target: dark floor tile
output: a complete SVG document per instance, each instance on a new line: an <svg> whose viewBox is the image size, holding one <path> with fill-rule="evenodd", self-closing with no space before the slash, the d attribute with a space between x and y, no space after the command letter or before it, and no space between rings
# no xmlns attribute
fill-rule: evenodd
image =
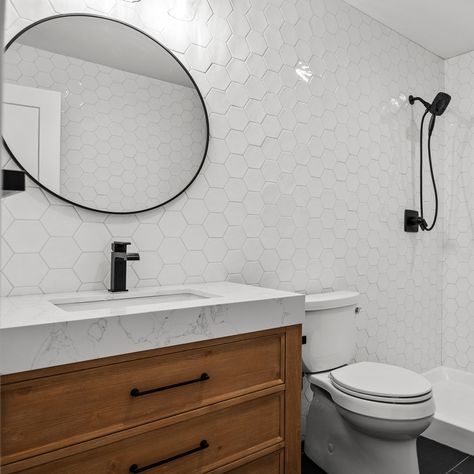
<svg viewBox="0 0 474 474"><path fill-rule="evenodd" d="M455 471L451 471L454 473L463 474L474 474L474 457L472 456L471 456L465 460L460 464L456 466Z"/></svg>
<svg viewBox="0 0 474 474"><path fill-rule="evenodd" d="M324 471L315 464L304 454L302 454L302 467L301 474L326 474L325 471Z"/></svg>
<svg viewBox="0 0 474 474"><path fill-rule="evenodd" d="M420 470L420 474L445 474L450 471L450 474L474 474L474 457L470 457L466 460L467 454L423 437L417 439L417 447ZM322 469L317 466L306 456L302 453L302 474L327 474ZM449 470L456 467L454 471Z"/></svg>
<svg viewBox="0 0 474 474"><path fill-rule="evenodd" d="M462 452L423 437L419 437L417 441L418 458L420 470L420 474L444 474L461 462L467 455ZM474 474L474 470L470 473L468 472L465 474Z"/></svg>

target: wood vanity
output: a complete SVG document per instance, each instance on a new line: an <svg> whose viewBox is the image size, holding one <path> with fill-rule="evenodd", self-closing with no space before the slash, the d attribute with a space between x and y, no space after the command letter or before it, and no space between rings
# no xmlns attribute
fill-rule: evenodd
<svg viewBox="0 0 474 474"><path fill-rule="evenodd" d="M8 374L2 379L2 474L25 472L29 474L50 473L64 474L149 472L154 473L171 473L296 474L300 472L300 440L301 324L284 327L137 352Z"/></svg>

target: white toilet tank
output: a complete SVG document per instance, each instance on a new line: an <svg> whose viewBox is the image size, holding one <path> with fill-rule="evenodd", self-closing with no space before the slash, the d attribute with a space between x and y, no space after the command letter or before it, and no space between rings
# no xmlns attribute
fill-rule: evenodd
<svg viewBox="0 0 474 474"><path fill-rule="evenodd" d="M327 371L350 363L355 354L356 346L356 337L355 314L359 293L347 291L338 291L329 293L306 295L305 302L306 317L303 326L303 336L306 336L306 343L302 347L302 355L304 371L311 373Z"/></svg>

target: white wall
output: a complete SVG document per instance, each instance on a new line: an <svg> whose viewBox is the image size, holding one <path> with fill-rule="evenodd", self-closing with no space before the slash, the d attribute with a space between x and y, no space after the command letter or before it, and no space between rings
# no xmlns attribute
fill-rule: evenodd
<svg viewBox="0 0 474 474"><path fill-rule="evenodd" d="M2 286L4 295L104 288L108 284L109 246L112 239L130 239L142 260L130 265L128 286L161 285L186 282L228 280L306 292L334 289L356 289L361 292L357 358L390 362L420 371L441 364L441 234L407 234L403 232L403 209L416 207L417 129L421 108L415 108L415 122L404 97L413 92L428 98L443 88L443 61L339 0L238 0L196 0L181 21L168 14L173 2L149 0L128 4L118 0L43 0L32 3L8 0L8 37L38 18L73 9L109 15L141 27L171 48L191 71L204 96L210 113L212 142L203 172L187 193L163 209L143 214L118 217L83 211L64 204L30 185L26 193L2 201ZM306 64L314 73L308 84L296 72ZM439 154L443 128L439 126L435 146Z"/></svg>
<svg viewBox="0 0 474 474"><path fill-rule="evenodd" d="M474 99L474 51L446 61L446 91L453 96L447 114L446 141L447 200L445 234L445 254L443 324L443 364L452 367L474 372L474 199Z"/></svg>

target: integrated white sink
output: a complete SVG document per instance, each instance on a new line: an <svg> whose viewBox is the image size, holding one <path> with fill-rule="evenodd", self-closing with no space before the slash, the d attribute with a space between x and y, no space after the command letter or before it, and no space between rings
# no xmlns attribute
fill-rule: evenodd
<svg viewBox="0 0 474 474"><path fill-rule="evenodd" d="M214 297L216 295L207 295L200 292L196 293L189 291L177 292L157 293L150 295L123 295L117 296L107 295L102 298L98 297L70 298L51 300L52 304L61 309L68 312L87 311L101 309L110 309L152 305L163 303L187 301L192 300L196 300Z"/></svg>

